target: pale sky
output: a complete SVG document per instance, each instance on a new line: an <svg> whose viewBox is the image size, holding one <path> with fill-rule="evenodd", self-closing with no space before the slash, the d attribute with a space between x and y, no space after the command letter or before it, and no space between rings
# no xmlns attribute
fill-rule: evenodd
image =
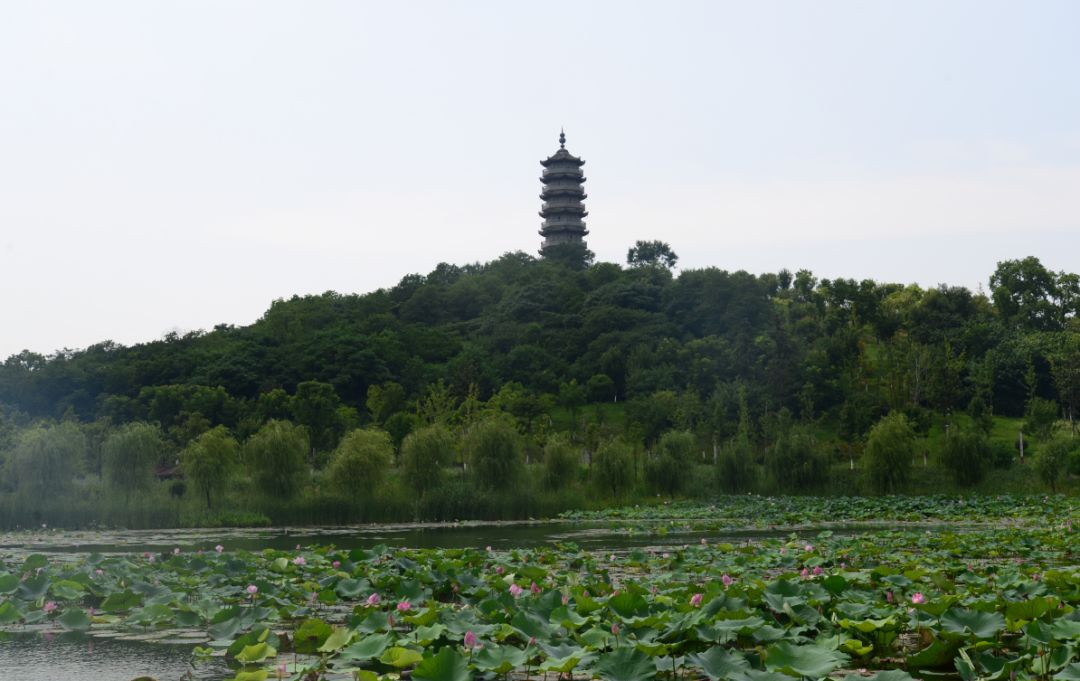
<svg viewBox="0 0 1080 681"><path fill-rule="evenodd" d="M110 339L127 345L220 323L251 324L275 298L333 290L351 294L394 285L405 273L428 272L440 261L462 264L539 248L539 160L556 150L559 127L565 125L569 151L586 159L589 245L600 260L621 262L636 239L662 239L680 255L680 266L768 271L807 268L821 276L983 287L998 260L1035 255L1053 270L1080 270L1080 1L799 2L380 2L78 1L9 0L0 5L0 359L25 348L45 353Z"/></svg>

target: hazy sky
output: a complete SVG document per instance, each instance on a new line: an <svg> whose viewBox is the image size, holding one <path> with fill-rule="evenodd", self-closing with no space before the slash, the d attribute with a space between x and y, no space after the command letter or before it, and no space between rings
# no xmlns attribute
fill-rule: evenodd
<svg viewBox="0 0 1080 681"><path fill-rule="evenodd" d="M321 291L363 292L394 284L407 272L428 272L440 261L463 263L493 259L506 251L539 249L539 160L553 152L564 124L570 151L586 159L590 244L600 260L621 262L636 239L665 239L680 256L680 266L770 271L809 268L820 276L983 286L998 260L1035 254L1051 269L1080 271L1080 2L899 2L508 2L8 1L0 5L0 359L25 347L44 353L110 339L127 344L221 323L248 324L276 298Z"/></svg>

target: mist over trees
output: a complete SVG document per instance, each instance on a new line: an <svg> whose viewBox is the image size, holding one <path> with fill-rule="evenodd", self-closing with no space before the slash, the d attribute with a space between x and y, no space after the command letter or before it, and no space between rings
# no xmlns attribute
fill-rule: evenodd
<svg viewBox="0 0 1080 681"><path fill-rule="evenodd" d="M1075 274L1049 271L1034 257L998 263L987 295L948 285L931 288L867 280L819 279L806 269L756 275L709 268L674 272L677 256L663 241L640 241L628 252L628 264L594 263L586 250L540 259L518 252L484 264L440 265L426 275L408 274L396 286L361 295L327 293L275 301L259 320L247 327L225 325L124 348L110 341L46 356L25 350L0 363L0 497L25 510L34 494L81 485L145 496L164 484L178 500L190 485L205 509L217 509L229 498L283 502L321 495L358 507L391 492L440 506L430 514L483 507L498 516L501 489L517 488L521 499L543 494L567 506L569 490L586 488L616 499L637 492L672 496L747 490L808 492L827 488L836 470L862 470L867 492L904 489L911 461L927 454L909 439L963 426L963 438L933 454L959 485L977 484L995 460L1008 460L988 442L997 418L1020 418L1033 448L1075 431L1074 418L1080 397L1080 280ZM1060 477L1043 476L1055 489L1068 477L1071 438L1052 447Z"/></svg>

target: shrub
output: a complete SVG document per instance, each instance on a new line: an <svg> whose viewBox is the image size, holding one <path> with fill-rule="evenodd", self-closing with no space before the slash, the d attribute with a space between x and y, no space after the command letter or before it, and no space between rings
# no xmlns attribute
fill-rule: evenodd
<svg viewBox="0 0 1080 681"><path fill-rule="evenodd" d="M978 483L983 477L993 455L985 436L980 429L974 427L969 429L958 429L945 439L941 455L941 462L944 468L951 473L957 485L968 486Z"/></svg>
<svg viewBox="0 0 1080 681"><path fill-rule="evenodd" d="M1024 432L1041 441L1049 440L1052 436L1058 419L1058 407L1055 402L1040 398L1032 398L1028 403L1025 413Z"/></svg>
<svg viewBox="0 0 1080 681"><path fill-rule="evenodd" d="M402 443L400 457L400 468L403 481L416 492L421 495L437 486L442 476L442 468L453 459L453 438L445 428L439 425L431 425L414 431L405 437Z"/></svg>
<svg viewBox="0 0 1080 681"><path fill-rule="evenodd" d="M554 490L562 489L572 482L578 472L580 459L578 448L573 445L567 435L563 433L559 433L550 437L544 449L544 483L547 488Z"/></svg>
<svg viewBox="0 0 1080 681"><path fill-rule="evenodd" d="M480 487L485 489L514 488L520 480L523 463L521 440L516 428L505 420L500 418L489 418L475 424L468 433L463 444L467 460L472 467L472 473Z"/></svg>
<svg viewBox="0 0 1080 681"><path fill-rule="evenodd" d="M1059 437L1052 440L1040 448L1036 461L1036 467L1041 480L1050 487L1051 493L1056 493L1058 481L1077 445L1074 440Z"/></svg>
<svg viewBox="0 0 1080 681"><path fill-rule="evenodd" d="M273 420L268 422L246 442L243 449L245 460L252 471L256 485L263 493L282 499L290 499L300 488L300 476L307 468L305 457L309 451L309 442L305 429L287 421Z"/></svg>
<svg viewBox="0 0 1080 681"><path fill-rule="evenodd" d="M393 456L393 446L389 434L380 429L355 429L346 434L336 448L326 473L332 486L338 493L353 499L362 496L361 490L369 496L379 487L391 465Z"/></svg>
<svg viewBox="0 0 1080 681"><path fill-rule="evenodd" d="M720 489L728 493L738 493L752 490L754 485L753 450L748 436L741 433L724 446L719 457L716 473L717 484Z"/></svg>
<svg viewBox="0 0 1080 681"><path fill-rule="evenodd" d="M102 447L105 477L109 484L125 493L125 498L130 498L131 492L148 489L153 478L155 466L164 449L164 439L159 427L148 423L134 422L125 425L110 434L104 441Z"/></svg>
<svg viewBox="0 0 1080 681"><path fill-rule="evenodd" d="M867 463L867 473L871 486L880 493L895 493L901 491L909 479L912 459L915 451L915 434L904 415L900 413L893 413L879 420L869 432L864 458Z"/></svg>
<svg viewBox="0 0 1080 681"><path fill-rule="evenodd" d="M663 435L657 443L656 452L646 465L646 471L650 484L657 490L671 496L683 490L686 486L688 476L694 463L693 455L696 444L694 436L690 432L682 431L669 431Z"/></svg>
<svg viewBox="0 0 1080 681"><path fill-rule="evenodd" d="M224 490L235 472L237 466L239 447L235 439L231 437L225 427L220 425L197 437L181 454L181 463L184 473L205 498L208 510L212 508L213 495Z"/></svg>
<svg viewBox="0 0 1080 681"><path fill-rule="evenodd" d="M594 481L600 488L610 492L613 498L617 498L632 487L634 479L632 452L631 447L620 439L614 439L601 444L593 458L592 473Z"/></svg>

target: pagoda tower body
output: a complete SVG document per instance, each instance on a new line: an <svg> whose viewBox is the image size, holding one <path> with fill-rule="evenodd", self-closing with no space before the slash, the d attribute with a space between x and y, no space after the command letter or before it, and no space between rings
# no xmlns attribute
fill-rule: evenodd
<svg viewBox="0 0 1080 681"><path fill-rule="evenodd" d="M539 234L544 237L541 247L541 254L549 247L568 243L585 245L584 236L588 234L584 220L587 212L582 202L587 197L582 186L586 179L581 168L585 162L569 153L565 148L565 134L560 132L560 147L552 156L540 162L544 169L540 180L544 184L540 197L544 202L539 215L544 218Z"/></svg>

